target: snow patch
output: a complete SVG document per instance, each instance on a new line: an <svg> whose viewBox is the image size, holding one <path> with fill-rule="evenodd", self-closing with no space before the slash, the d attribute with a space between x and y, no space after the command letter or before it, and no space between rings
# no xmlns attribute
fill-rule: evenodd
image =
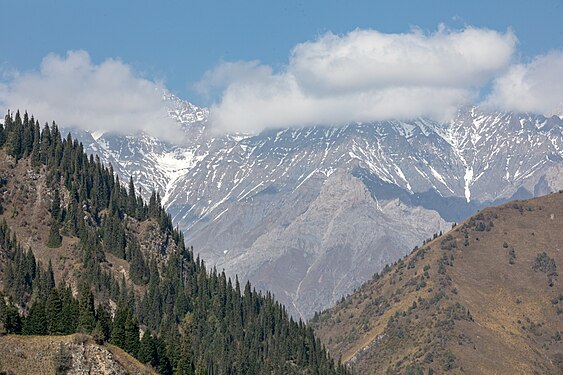
<svg viewBox="0 0 563 375"><path fill-rule="evenodd" d="M470 190L470 186L473 180L473 168L471 167L472 168L467 167L466 170L464 178L465 184L465 195L467 202L470 202L471 193Z"/></svg>
<svg viewBox="0 0 563 375"><path fill-rule="evenodd" d="M105 131L103 130L97 130L90 133L94 140L98 141L105 133Z"/></svg>

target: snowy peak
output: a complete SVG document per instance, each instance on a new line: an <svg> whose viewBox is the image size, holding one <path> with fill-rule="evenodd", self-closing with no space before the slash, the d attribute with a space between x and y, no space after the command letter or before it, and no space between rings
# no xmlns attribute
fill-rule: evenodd
<svg viewBox="0 0 563 375"><path fill-rule="evenodd" d="M199 107L189 102L183 100L174 95L166 90L164 90L162 99L169 115L181 124L191 124L197 122L203 122L207 120L209 116L209 110L206 108Z"/></svg>
<svg viewBox="0 0 563 375"><path fill-rule="evenodd" d="M359 285L387 263L397 259L434 232L444 229L449 222L462 220L487 204L542 194L563 188L563 119L529 114L487 112L477 107L461 109L452 121L442 123L426 119L354 123L341 127L315 127L268 130L256 135L211 135L207 127L209 111L164 92L163 104L185 134L185 141L180 147L145 134L130 136L106 133L101 135L81 134L87 152L98 153L103 161L111 163L124 182L132 175L145 198L154 190L158 191L177 225L186 232L188 240L210 264L248 278L259 288L273 290L296 316L309 317L314 311L328 306ZM340 189L329 184L341 184L355 189L355 194L338 197ZM358 230L375 232L367 236Z"/></svg>

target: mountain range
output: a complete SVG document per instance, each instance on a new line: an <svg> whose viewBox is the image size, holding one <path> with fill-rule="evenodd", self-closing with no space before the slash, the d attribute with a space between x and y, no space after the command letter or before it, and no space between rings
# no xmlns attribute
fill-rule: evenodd
<svg viewBox="0 0 563 375"><path fill-rule="evenodd" d="M214 134L208 111L165 92L162 103L183 134L176 145L145 133L128 135L70 130L84 145L86 152L99 155L102 162L110 164L124 182L131 176L145 198L155 189L176 225L186 234L187 242L211 265L231 275L238 274L241 280L248 279L259 289L272 291L295 317L310 318L316 312L331 306L389 264L404 256L423 240L449 228L485 206L540 195L563 188L563 121L559 116L547 117L532 114L492 112L478 107L461 108L451 121L443 122L423 119L354 123L343 126L321 126L267 130L257 134Z"/></svg>

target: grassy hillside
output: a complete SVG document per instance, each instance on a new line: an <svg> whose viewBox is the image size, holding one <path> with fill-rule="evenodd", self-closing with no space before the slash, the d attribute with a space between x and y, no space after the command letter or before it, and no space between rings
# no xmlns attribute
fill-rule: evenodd
<svg viewBox="0 0 563 375"><path fill-rule="evenodd" d="M555 193L547 196L526 201L519 201L483 210L445 234L437 237L387 269L336 306L314 318L316 331L333 355L363 374L417 374L438 373L475 374L563 374L563 281L557 273L557 267L563 267L563 193Z"/></svg>
<svg viewBox="0 0 563 375"><path fill-rule="evenodd" d="M0 372L27 375L49 375L65 371L79 373L100 374L155 374L154 370L144 365L127 353L112 345L99 346L88 336L80 334L65 336L18 336L12 335L0 337Z"/></svg>

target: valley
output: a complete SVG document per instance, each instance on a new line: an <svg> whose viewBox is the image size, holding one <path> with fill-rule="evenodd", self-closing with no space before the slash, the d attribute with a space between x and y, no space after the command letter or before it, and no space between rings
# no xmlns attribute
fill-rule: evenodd
<svg viewBox="0 0 563 375"><path fill-rule="evenodd" d="M317 311L330 307L343 296L351 292L387 264L396 261L424 239L446 229L488 205L545 194L563 188L563 122L561 118L527 114L488 112L477 107L462 108L451 122L443 123L424 119L351 124L343 127L317 127L268 130L256 135L235 134L215 135L207 121L208 111L166 93L163 104L185 136L174 145L145 134L124 136L114 133L94 134L73 132L84 144L87 152L99 155L102 161L110 163L124 182L131 176L146 199L154 188L191 245L213 266L251 281L262 290L272 290L296 317L309 318Z"/></svg>

